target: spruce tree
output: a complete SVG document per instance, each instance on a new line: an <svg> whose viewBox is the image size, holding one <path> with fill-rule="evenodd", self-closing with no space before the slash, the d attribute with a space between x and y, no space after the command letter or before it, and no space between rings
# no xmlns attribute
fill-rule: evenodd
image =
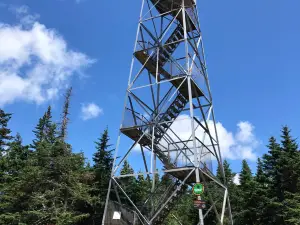
<svg viewBox="0 0 300 225"><path fill-rule="evenodd" d="M111 170L113 165L113 149L108 149L112 146L109 144L109 140L108 129L105 129L103 133L99 139L95 142L96 146L96 150L97 150L93 157L95 174L96 180L97 181L99 190L100 190L105 193L101 193L101 197L106 196L106 189L107 189L110 177Z"/></svg>
<svg viewBox="0 0 300 225"><path fill-rule="evenodd" d="M125 177L119 178L123 189L133 202L135 202L137 201L136 184L136 178L133 176L129 176ZM127 160L125 160L123 164L123 166L120 173L123 175L134 174L134 171ZM122 198L126 204L130 205L130 204L127 198L123 195L122 194L123 198Z"/></svg>
<svg viewBox="0 0 300 225"><path fill-rule="evenodd" d="M222 172L220 166L218 165L217 169L217 173L216 177L223 183L224 183L228 186L232 185L233 183L233 179L236 174L232 172L232 169L231 171L230 165L227 160L224 160L223 163L223 167L224 171L225 181L222 175Z"/></svg>
<svg viewBox="0 0 300 225"><path fill-rule="evenodd" d="M299 157L298 145L295 140L291 137L290 133L290 129L286 126L282 128L282 134L281 136L282 140L281 142L282 146L282 150L281 159L280 158L282 169L281 167L282 175L282 183L281 188L285 191L292 193L296 193L298 189L300 177L299 176L299 168L300 164Z"/></svg>
<svg viewBox="0 0 300 225"><path fill-rule="evenodd" d="M283 208L284 192L282 188L281 189L282 173L282 150L280 146L274 137L270 137L268 146L269 150L268 153L263 156L263 166L267 179L266 184L268 188L267 192L269 196L267 196L270 200L266 206L265 204L265 210L266 214L265 215L267 224L271 224L280 225L284 224L283 215Z"/></svg>
<svg viewBox="0 0 300 225"><path fill-rule="evenodd" d="M67 91L65 95L65 100L63 108L62 117L61 125L60 136L63 139L61 140L65 140L67 135L67 128L69 121L69 116L70 100L72 92L72 87L70 87Z"/></svg>
<svg viewBox="0 0 300 225"><path fill-rule="evenodd" d="M90 195L91 189L86 182L84 171L85 159L81 153L77 154L72 153L72 146L65 141L67 130L67 122L63 121L69 121L68 115L69 99L66 99L63 112L65 112L62 122L64 128L59 131L56 128L56 124L51 121L51 108L49 107L47 111L40 120L38 125L35 130L36 138L33 145L34 153L31 162L27 167L23 180L24 184L30 185L30 190L23 190L28 192L30 196L27 202L27 207L23 214L22 222L29 224L33 224L37 223L44 224L76 224L84 220L90 216L87 212L82 211L82 205L92 206L92 199Z"/></svg>
<svg viewBox="0 0 300 225"><path fill-rule="evenodd" d="M246 160L242 160L242 169L240 173L240 184L238 188L240 189L240 211L237 216L236 221L238 221L238 224L250 225L255 224L255 218L254 220L255 212L254 214L255 206L256 202L255 204L253 197L255 185L255 183L253 179L251 170Z"/></svg>
<svg viewBox="0 0 300 225"><path fill-rule="evenodd" d="M281 180L281 187L280 187L283 192L283 216L285 224L293 225L296 224L300 224L300 155L298 149L298 145L292 137L290 133L290 129L286 126L282 128L282 133L281 138L282 152L281 156L280 163L281 168L280 169L282 177Z"/></svg>
<svg viewBox="0 0 300 225"><path fill-rule="evenodd" d="M11 130L7 127L12 114L8 113L5 113L0 107L0 147L1 155L3 155L3 153L8 145L9 141L13 138L11 135Z"/></svg>
<svg viewBox="0 0 300 225"><path fill-rule="evenodd" d="M109 143L110 139L108 133L108 129L106 128L99 139L95 142L96 146L96 152L93 157L94 165L93 164L94 178L94 183L93 194L96 198L94 209L94 213L93 220L99 220L103 215L109 183L113 164L113 151L114 151Z"/></svg>
<svg viewBox="0 0 300 225"><path fill-rule="evenodd" d="M35 135L33 142L30 146L31 148L34 152L34 157L32 162L36 166L41 166L43 171L44 170L52 163L51 156L51 152L54 145L57 140L58 132L57 134L56 124L52 122L52 118L51 105L50 107L49 105L47 110L41 118L40 118L38 123L33 132Z"/></svg>
<svg viewBox="0 0 300 225"><path fill-rule="evenodd" d="M148 181L150 180L145 179L143 175L138 175L137 182L136 180L137 186L137 201L138 199L137 205L142 206L148 197L150 193L149 194L151 187L151 182Z"/></svg>
<svg viewBox="0 0 300 225"><path fill-rule="evenodd" d="M51 132L55 132L53 130L53 125L51 121L52 118L51 107L50 105L42 118L40 118L38 123L33 132L35 135L35 140L34 138L33 143L31 146L35 151L36 149L38 144L42 142L43 141L48 141L49 137L50 139L49 135ZM54 138L52 137L51 137L52 139ZM54 137L54 134L53 135Z"/></svg>
<svg viewBox="0 0 300 225"><path fill-rule="evenodd" d="M252 173L250 168L246 160L243 160L242 163L242 169L240 175L240 187L243 191L247 191L248 188L249 190L252 180Z"/></svg>
<svg viewBox="0 0 300 225"><path fill-rule="evenodd" d="M226 182L225 183L228 189L228 190L230 201L232 212L233 217L235 220L237 212L240 212L240 206L241 208L240 201L241 200L240 197L241 195L239 190L234 182L234 178L236 175L237 174L231 171L230 165L227 160L224 160L223 165L225 178ZM220 177L222 178L219 179L223 182L224 182L223 179L221 176L221 172L219 167L217 170L217 177ZM222 201L223 201L222 196L224 195L224 191L223 194L221 191L221 197L217 198L219 199ZM222 207L220 203L219 210L220 211ZM228 221L228 218L224 218L227 219Z"/></svg>
<svg viewBox="0 0 300 225"><path fill-rule="evenodd" d="M4 224L8 221L3 217L9 216L7 214L7 210L8 206L7 203L9 196L7 192L8 184L7 186L8 178L8 169L9 171L7 154L9 147L9 143L12 138L11 134L11 130L8 127L8 123L11 118L11 114L3 112L5 111L1 109L0 110L0 216L0 224ZM11 216L10 218L7 219L11 219Z"/></svg>
<svg viewBox="0 0 300 225"><path fill-rule="evenodd" d="M236 174L236 173L232 172L229 162L226 160L223 161L223 166L225 178L226 182L224 182L220 165L218 165L216 172L216 177L219 181L227 186L233 215L234 216L238 211L237 207L239 206L239 199L240 193L239 195L237 187L234 182L234 178ZM218 212L221 212L224 195L224 188L212 181L207 180L208 184L207 190L209 190L210 193L212 197L216 202L215 204ZM215 214L214 210L211 210L205 218L205 224L219 224L219 223L215 215ZM203 195L203 199L208 203L208 207L211 204L209 200L208 193L207 194L208 191L205 191ZM226 215L224 219L224 224L229 224L229 219L227 215ZM204 214L205 213L208 208L204 210Z"/></svg>
<svg viewBox="0 0 300 225"><path fill-rule="evenodd" d="M29 146L23 146L21 137L18 133L11 142L8 149L6 157L7 157L7 168L5 186L6 187L5 192L7 197L6 200L6 213L2 214L0 218L6 217L6 224L12 224L16 223L20 218L20 214L24 209L24 202L28 196L22 191L18 188L21 181L24 169L27 165L30 155ZM10 218L10 221L7 219Z"/></svg>
<svg viewBox="0 0 300 225"><path fill-rule="evenodd" d="M11 115L13 114L5 113L0 107L0 193L4 193L1 191L3 187L5 182L5 178L4 177L7 172L7 152L9 145L9 141L13 138L11 135L11 131L8 127L8 123L11 118Z"/></svg>
<svg viewBox="0 0 300 225"><path fill-rule="evenodd" d="M263 163L260 158L258 158L257 163L257 170L256 175L254 179L255 189L252 197L255 207L253 210L253 221L257 224L261 225L266 224L268 224L269 219L268 210L266 206L269 205L268 190L267 178L264 170L263 169Z"/></svg>
<svg viewBox="0 0 300 225"><path fill-rule="evenodd" d="M280 187L281 179L281 174L280 161L282 152L281 149L280 144L278 144L275 138L271 137L269 140L269 143L267 147L269 148L269 149L268 153L263 156L264 164L263 162L264 168L264 170L268 179L270 179L268 181L270 184L270 191L273 193L270 193L278 198L278 200L282 200L283 199L283 195L282 191Z"/></svg>
<svg viewBox="0 0 300 225"><path fill-rule="evenodd" d="M19 133L18 132L12 141L9 145L9 147L7 155L8 166L9 170L8 169L8 174L14 176L18 176L19 172L25 167L30 154L29 147L30 146L23 146L22 141L22 139Z"/></svg>

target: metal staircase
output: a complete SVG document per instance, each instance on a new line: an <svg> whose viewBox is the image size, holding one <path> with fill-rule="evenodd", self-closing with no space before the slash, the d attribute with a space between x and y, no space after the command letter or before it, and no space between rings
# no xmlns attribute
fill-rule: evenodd
<svg viewBox="0 0 300 225"><path fill-rule="evenodd" d="M157 210L153 215L152 219L152 225L162 225L170 211L175 207L177 200L185 193L185 189L184 187L180 187L179 189L180 182L177 181L172 187L171 191L168 190L168 193L171 193L171 195L166 195L165 198L162 199L162 207Z"/></svg>
<svg viewBox="0 0 300 225"><path fill-rule="evenodd" d="M184 109L186 105L189 101L188 86L187 82L184 82L184 75L182 78L174 79L173 75L164 69L165 64L172 59L172 56L180 44L180 43L184 41L184 34L182 12L177 17L178 22L176 27L166 41L159 47L158 56L157 52L151 55L148 50L141 50L134 53L134 55L153 77L156 77L158 72L164 79L170 79L170 83L178 90L174 100L164 112L157 114L156 110L150 117L150 121L145 121L145 126L138 126L138 124L134 124L133 126L121 128L121 132L133 140L139 142L139 144L151 150L152 148L157 157L168 171L176 168L176 165L170 162L170 158L161 148L159 144L166 134L168 130L176 119ZM154 225L162 224L169 212L175 205L176 200L184 193L184 188L178 188L180 182L176 181L173 185L171 190L165 192L169 194L160 200L163 206L163 207L156 210L152 215L151 224ZM181 7L181 0L177 4L170 5L169 0L160 0L157 4L157 0L151 0L160 13L164 13L170 11L170 14L174 16L179 11L173 10ZM204 95L195 82L191 79L192 91L192 98L200 97ZM174 177L179 180L183 180L189 172L188 170L184 171L178 171L170 173ZM187 14L186 16L189 26L186 31L190 32L196 29L192 22L192 20ZM148 124L155 124L153 133L152 126ZM187 1L192 4L193 0Z"/></svg>
<svg viewBox="0 0 300 225"><path fill-rule="evenodd" d="M140 50L134 53L134 55L152 76L156 77L157 73L161 75L166 79L170 79L170 83L176 88L178 89L177 95L175 99L165 112L160 115L152 115L150 121L145 122L145 126L147 127L146 123L151 124L151 123L156 124L154 131L154 142L153 149L159 159L163 162L166 169L172 169L175 167L169 163L169 158L163 152L158 145L175 119L177 118L184 108L188 101L188 84L184 80L185 76L174 79L172 75L163 68L166 63L171 57L182 41L184 41L184 35L183 22L181 13L178 14L178 10L180 9L182 2L181 0L151 0L152 2L160 13L168 13L173 16L177 15L178 24L170 36L160 48L159 55L155 54L149 55L148 50ZM133 140L138 141L142 146L146 146L150 149L152 149L152 129L146 130L136 124L130 127L125 127L121 128L121 132ZM203 96L202 92L196 83L191 78L192 96L194 98ZM186 0L185 5L190 7L194 4L194 0ZM193 24L192 20L188 14L186 14L187 24ZM187 31L191 32L197 28L193 25Z"/></svg>
<svg viewBox="0 0 300 225"><path fill-rule="evenodd" d="M153 149L159 159L163 162L166 169L173 169L174 165L170 161L169 157L161 150L158 144L164 136L172 124L179 115L183 110L188 101L183 95L179 93L175 99L168 108L161 116L153 114L151 117L153 121L149 121L148 123L152 123L156 121L158 122L154 129L154 142ZM152 129L145 129L142 125L141 127L137 126L133 126L131 127L121 128L121 132L135 141L139 141L139 144L146 146L150 149L152 149Z"/></svg>
<svg viewBox="0 0 300 225"><path fill-rule="evenodd" d="M181 183L179 180L172 178L174 179L169 180L169 184L162 181L161 185L153 192L153 195L150 195L148 198L140 208L143 213L148 217L151 224L152 225L156 225L163 224L166 218L169 213L176 205L176 201L184 194L186 189L187 189L187 185L181 185ZM151 206L149 209L149 204L153 204L154 202L155 207L151 209ZM164 194L159 195L159 198L156 197L157 193L161 193L161 192Z"/></svg>
<svg viewBox="0 0 300 225"><path fill-rule="evenodd" d="M228 192L225 185L219 183L212 172L212 162L217 162L221 169L222 161L210 88L206 67L202 35L199 22L196 0L145 0L142 4L127 89L122 123L116 149L121 151L116 151L112 173L107 195L102 225L123 224L113 219L113 209L108 208L110 203L119 193L126 197L125 204L136 214L140 224L158 225L166 223L167 216L178 200L185 191L184 186L200 182L205 178L211 179L216 185L226 189L221 199L215 199L214 194L210 199L212 204L218 200L223 202L222 212L216 209L212 210L223 225L224 213L228 212L232 222ZM126 184L119 182L123 177L136 177L138 175L128 170L124 173L120 173L121 167L125 160L135 162L137 168L141 167L138 176L147 176L149 183L142 192L149 196L144 195L138 200L127 193ZM158 180L165 175L172 177L173 183L163 184ZM201 209L196 211L199 216L199 224L203 224L203 214ZM124 144L122 139L125 135L133 141L129 142L126 138ZM185 129L178 128L176 118ZM123 197L117 201L122 205ZM112 195L112 191L117 192Z"/></svg>
<svg viewBox="0 0 300 225"><path fill-rule="evenodd" d="M175 51L184 37L184 31L181 25L178 25L164 45L160 50L159 58L159 62L158 62L161 67L165 65L165 64L169 59L170 57ZM154 61L157 59L157 54L154 54L152 58Z"/></svg>
<svg viewBox="0 0 300 225"><path fill-rule="evenodd" d="M182 6L182 0L151 0L151 1L159 13L164 14L169 14L173 16L174 17L177 15L177 19L179 23L183 25L183 17L181 13L178 16L177 14L178 12ZM187 23L188 25L187 30L190 31L197 29L194 23L194 19L186 15ZM196 4L195 3L194 0L185 0L185 7L191 7Z"/></svg>
<svg viewBox="0 0 300 225"><path fill-rule="evenodd" d="M134 55L140 62L148 71L152 76L156 78L159 73L158 80L165 79L170 79L170 83L176 87L180 93L188 99L188 86L187 82L182 83L184 78L174 79L174 75L170 74L164 67L164 66L171 58L173 54L178 47L180 43L184 41L184 32L183 19L182 13L177 14L179 9L180 9L182 2L181 0L151 0L152 2L160 13L168 13L173 16L177 16L176 18L178 22L176 27L170 36L165 43L156 43L159 48L159 55L157 58L157 52L150 54L149 49L145 49L134 52ZM192 80L192 98L204 96L202 92L196 83ZM191 32L196 30L196 27L191 16L186 13L187 27L187 32ZM194 0L186 0L185 4L187 8L194 5Z"/></svg>
<svg viewBox="0 0 300 225"><path fill-rule="evenodd" d="M183 110L188 101L183 95L179 93L173 102L170 106L166 111L159 119L158 122L158 126L156 126L155 133L155 142L157 143L161 142L160 141L166 133L169 128L175 120Z"/></svg>

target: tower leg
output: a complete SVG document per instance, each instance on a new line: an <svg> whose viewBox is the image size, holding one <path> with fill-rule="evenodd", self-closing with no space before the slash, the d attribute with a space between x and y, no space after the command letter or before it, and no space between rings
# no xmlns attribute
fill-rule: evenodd
<svg viewBox="0 0 300 225"><path fill-rule="evenodd" d="M105 222L107 211L109 198L111 189L112 179L110 179L109 184L107 195L105 205L104 212L102 220L102 225L105 225Z"/></svg>
<svg viewBox="0 0 300 225"><path fill-rule="evenodd" d="M200 225L204 225L204 221L202 209L199 209L199 218L200 222L199 223ZM196 182L199 183L200 183L200 179L199 170L200 169L196 168ZM201 200L201 196L198 196L198 200Z"/></svg>

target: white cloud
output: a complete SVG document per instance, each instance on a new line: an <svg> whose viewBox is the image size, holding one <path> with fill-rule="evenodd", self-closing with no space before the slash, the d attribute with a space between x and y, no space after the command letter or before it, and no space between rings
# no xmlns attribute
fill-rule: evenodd
<svg viewBox="0 0 300 225"><path fill-rule="evenodd" d="M236 185L240 185L240 174L238 173L234 176L233 181Z"/></svg>
<svg viewBox="0 0 300 225"><path fill-rule="evenodd" d="M223 158L234 160L238 160L245 159L253 161L257 160L257 155L256 150L259 144L258 140L254 133L254 126L250 122L244 121L246 122L239 122L237 125L237 131L235 132L228 131L220 122L216 122L216 126L221 152ZM192 134L191 131L191 121L189 115L180 115L173 123L167 133L171 139L175 142L180 142L179 138L183 141L189 140ZM201 142L205 143L211 151L213 150L210 139L209 139L208 135L204 135L203 129L199 126L196 130L195 134ZM201 151L202 158L201 161L207 163L205 164L211 163L211 159L210 154L205 154L208 152L205 148L201 148L202 145L198 140L195 145L198 146L198 151ZM213 122L210 120L208 124L209 129L212 135L216 140ZM163 147L177 149L175 145L171 146L168 146L167 142L161 139L160 143ZM191 141L184 143L192 150L193 143ZM181 162L187 161L185 156L181 154L182 158ZM190 156L191 161L195 161L193 160L192 153L186 155ZM183 144L177 144L181 149L184 147ZM138 146L133 149L135 150L139 150ZM175 155L175 152L172 153Z"/></svg>
<svg viewBox="0 0 300 225"><path fill-rule="evenodd" d="M238 131L236 135L236 138L239 142L244 143L256 142L255 136L254 136L253 132L254 128L253 125L246 121L244 122L239 122L237 126L238 126Z"/></svg>
<svg viewBox="0 0 300 225"><path fill-rule="evenodd" d="M259 142L254 133L254 127L250 122L244 121L246 122L239 122L237 125L238 128L236 133L234 134L226 129L220 122L217 122L216 125L220 147L223 158L234 160L246 159L254 161L256 160L257 156L255 151L259 144ZM191 135L191 122L188 115L180 115L174 122L170 128L175 132L168 131L168 133L173 140L179 140L176 135L182 140L188 140ZM198 138L207 145L211 144L211 143L207 134L203 141L203 137L204 133L202 128L199 126L195 133ZM211 133L214 138L215 136L214 127L212 121L208 121L208 126ZM196 146L201 146L199 141ZM191 142L189 142L189 146L193 146Z"/></svg>
<svg viewBox="0 0 300 225"><path fill-rule="evenodd" d="M102 114L103 114L103 109L100 108L100 107L93 103L88 103L90 104L82 104L81 112L82 114L81 116L83 120L87 120L95 118Z"/></svg>
<svg viewBox="0 0 300 225"><path fill-rule="evenodd" d="M24 6L17 8L9 8L15 12L20 21L18 25L5 24L0 22L0 107L16 101L25 101L40 104L56 97L69 83L72 77L77 74L81 74L84 69L96 61L81 52L72 50L68 47L66 41L60 36L56 30L48 28L37 21L38 15L32 15L28 14L28 7Z"/></svg>

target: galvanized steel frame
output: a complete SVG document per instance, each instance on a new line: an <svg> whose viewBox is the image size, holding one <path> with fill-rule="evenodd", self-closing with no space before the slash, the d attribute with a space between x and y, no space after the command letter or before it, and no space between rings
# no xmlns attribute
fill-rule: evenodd
<svg viewBox="0 0 300 225"><path fill-rule="evenodd" d="M224 189L224 196L222 204L222 213L217 212L216 203L207 189L211 206L203 217L201 208L199 211L199 224L203 225L205 216L213 209L220 224L223 224L226 205L229 212L230 223L233 224L227 186L217 179L212 171L206 171L201 168L201 157L196 142L201 143L202 147L207 149L216 160L220 168L224 180L225 180L224 171L218 137L214 111L206 64L202 37L201 33L196 0L194 8L197 20L195 25L198 35L192 36L188 33L187 14L184 0L180 9L174 9L164 13L152 15L156 4L152 5L151 0L142 0L142 4L136 37L134 52L136 52L139 44L138 38L143 28L156 43L160 43L171 28L172 24L177 23L176 19L181 12L183 20L184 39L179 41L184 41L185 47L185 57L186 63L185 68L170 56L171 61L185 74L184 78L180 77L176 77L169 79L160 80L158 71L159 65L160 47L143 48L144 50L157 49L157 52L153 51L149 56L136 75L133 74L133 69L137 59L133 56L131 64L124 106L122 121L125 117L126 106L130 97L134 98L137 103L153 112L153 110L140 98L133 93L134 90L150 87L155 112L156 110L159 116L158 107L164 100L159 98L160 92L160 84L171 82L175 80L182 79L181 83L174 91L170 99L172 99L186 81L188 84L188 107L183 110L189 110L192 133L190 139L193 143L192 148L187 145L184 140L177 136L180 143L194 155L194 164L182 149L178 146L176 142L170 143L176 145L179 152L178 156L182 153L195 166L191 167L180 167L173 169L156 170L156 163L157 157L154 148L154 125L152 128L152 138L151 155L150 170L145 158L145 154L141 145L141 152L146 172L140 173L120 175L116 174L123 161L127 159L132 150L146 134L145 129L139 140L135 141L125 154L121 156L121 160L117 164L118 152L120 144L120 139L122 135L121 131L119 132L114 159L113 167L109 184L108 191L102 224L104 225L110 194L112 187L117 186L126 197L136 211L139 217L143 219L142 223L150 225L168 203L172 196L176 194L177 189L172 193L168 199L155 214L151 219L147 218L142 214L129 197L118 182L118 178L133 176L144 175L150 180L149 175L191 170L187 176L183 179L178 187L180 189L186 182L189 177L195 172L196 182L202 182L207 186L207 178L214 182ZM194 60L199 59L201 69L197 68L204 79L208 92L202 96L206 102L202 104L199 96L196 97L198 105L193 104L192 84L193 80L192 75L193 66L198 66ZM153 82L149 71L149 83L138 87L133 87L135 82L146 68L147 63L156 52L157 58L155 84ZM176 15L158 37L154 19L161 18L162 20L168 15L176 11ZM156 32L153 35L144 23L152 20L152 28ZM203 129L203 136L201 141L195 133L199 127ZM198 108L202 117L202 122L193 114ZM207 121L212 121L215 137L213 136ZM207 136L211 144L210 145L204 144ZM157 93L154 93L153 86L158 85ZM193 53L192 58L188 49L192 47ZM153 179L152 189L155 190L155 179ZM171 139L170 135L167 134L166 142ZM146 3L149 10L144 13ZM160 126L163 123L169 123L170 121L155 124ZM169 130L176 135L170 126ZM157 4L163 0L157 0ZM203 92L200 86L198 88ZM157 99L154 98L157 94ZM113 189L117 191L116 187ZM162 97L168 97L167 95Z"/></svg>

